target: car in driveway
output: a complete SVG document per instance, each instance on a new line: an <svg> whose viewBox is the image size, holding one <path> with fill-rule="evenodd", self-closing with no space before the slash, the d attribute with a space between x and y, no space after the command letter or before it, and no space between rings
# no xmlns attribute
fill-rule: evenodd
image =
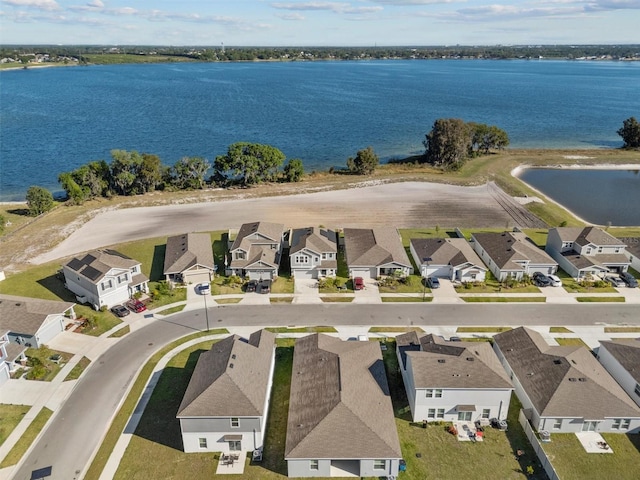
<svg viewBox="0 0 640 480"><path fill-rule="evenodd" d="M202 295L209 295L211 292L211 286L209 283L205 282L206 283L202 283L198 284L197 289L198 293Z"/></svg>
<svg viewBox="0 0 640 480"><path fill-rule="evenodd" d="M551 286L551 281L548 276L540 272L535 272L532 277L533 281L534 284L539 287L544 287Z"/></svg>
<svg viewBox="0 0 640 480"><path fill-rule="evenodd" d="M436 277L428 277L426 281L427 286L432 289L436 289L440 287L440 283L438 278Z"/></svg>
<svg viewBox="0 0 640 480"><path fill-rule="evenodd" d="M126 316L130 313L128 309L125 306L121 305L115 305L110 309L113 314L121 318Z"/></svg>
<svg viewBox="0 0 640 480"><path fill-rule="evenodd" d="M619 277L613 276L605 276L605 281L609 283L613 286L617 288L621 288L626 287L626 283Z"/></svg>
<svg viewBox="0 0 640 480"><path fill-rule="evenodd" d="M554 275L547 275L547 277L550 281L551 282L551 286L556 287L560 287L562 286L562 282L560 278L558 276Z"/></svg>
<svg viewBox="0 0 640 480"><path fill-rule="evenodd" d="M256 280L249 280L246 285L245 288L245 290L247 293L256 292L258 287L258 281Z"/></svg>
<svg viewBox="0 0 640 480"><path fill-rule="evenodd" d="M262 280L259 284L259 288L258 292L261 294L269 294L271 291L271 280Z"/></svg>
<svg viewBox="0 0 640 480"><path fill-rule="evenodd" d="M136 299L132 299L126 303L126 307L132 311L136 313L140 313L146 310L146 306L140 301Z"/></svg>
<svg viewBox="0 0 640 480"><path fill-rule="evenodd" d="M628 272L624 272L620 274L620 277L625 284L630 288L634 288L638 287L638 283L637 279L630 273Z"/></svg>
<svg viewBox="0 0 640 480"><path fill-rule="evenodd" d="M363 290L364 288L364 279L361 277L355 277L353 280L353 284L354 290Z"/></svg>

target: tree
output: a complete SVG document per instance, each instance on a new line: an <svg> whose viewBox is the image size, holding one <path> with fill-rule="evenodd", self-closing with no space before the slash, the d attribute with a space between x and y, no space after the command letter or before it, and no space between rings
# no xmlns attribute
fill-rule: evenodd
<svg viewBox="0 0 640 480"><path fill-rule="evenodd" d="M111 173L109 165L103 160L90 162L71 172L73 179L82 190L85 198L93 198L101 196L106 196L110 193Z"/></svg>
<svg viewBox="0 0 640 480"><path fill-rule="evenodd" d="M287 182L299 182L304 174L304 169L302 161L299 159L291 159L285 167L284 170L284 175Z"/></svg>
<svg viewBox="0 0 640 480"><path fill-rule="evenodd" d="M173 183L178 189L202 189L206 186L205 176L211 165L204 158L198 157L183 157L174 165L173 170L174 174Z"/></svg>
<svg viewBox="0 0 640 480"><path fill-rule="evenodd" d="M117 193L121 195L132 195L144 193L141 187L137 182L143 160L141 155L135 151L129 152L122 150L112 150L111 175L112 186Z"/></svg>
<svg viewBox="0 0 640 480"><path fill-rule="evenodd" d="M431 131L426 135L426 139L423 143L426 148L425 157L426 162L436 166L455 170L461 167L465 160L471 148L472 137L470 128L465 122L460 119L439 119L435 121Z"/></svg>
<svg viewBox="0 0 640 480"><path fill-rule="evenodd" d="M142 191L141 193L153 192L162 182L163 172L163 167L160 158L156 155L143 153L139 171L138 183Z"/></svg>
<svg viewBox="0 0 640 480"><path fill-rule="evenodd" d="M257 144L253 144L246 142L238 142L229 146L226 154L217 156L214 162L215 177L220 180L228 180L228 174L233 175L239 182L245 186L251 185L263 181L270 181L276 178L278 168L282 165L286 157L283 152L276 148L268 145Z"/></svg>
<svg viewBox="0 0 640 480"><path fill-rule="evenodd" d="M2 215L0 215L0 234L4 233L4 232L6 225L6 220L4 216Z"/></svg>
<svg viewBox="0 0 640 480"><path fill-rule="evenodd" d="M68 198L73 204L78 205L82 204L87 198L85 191L80 187L74 179L71 172L62 172L58 177L58 181L66 193Z"/></svg>
<svg viewBox="0 0 640 480"><path fill-rule="evenodd" d="M500 150L509 145L509 139L506 132L496 126L490 126L485 124L469 123L472 137L471 144L471 156L475 155L478 153L489 154L491 149L496 149Z"/></svg>
<svg viewBox="0 0 640 480"><path fill-rule="evenodd" d="M355 158L350 157L347 161L347 168L352 173L360 175L369 175L374 172L379 163L379 159L371 146L370 146L365 149L358 151Z"/></svg>
<svg viewBox="0 0 640 480"><path fill-rule="evenodd" d="M44 188L37 186L31 186L28 190L26 196L27 205L29 210L29 215L36 216L48 212L53 206L54 202L53 197L50 191Z"/></svg>
<svg viewBox="0 0 640 480"><path fill-rule="evenodd" d="M623 121L623 127L618 130L617 134L621 136L624 142L623 148L640 148L640 125L635 117L631 117Z"/></svg>

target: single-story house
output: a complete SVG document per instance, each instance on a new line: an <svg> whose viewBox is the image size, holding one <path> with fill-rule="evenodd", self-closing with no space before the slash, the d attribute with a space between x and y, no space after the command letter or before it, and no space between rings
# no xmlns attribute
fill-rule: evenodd
<svg viewBox="0 0 640 480"><path fill-rule="evenodd" d="M416 332L407 332L396 337L397 347L396 352L414 422L423 421L473 421L497 418L501 420L507 417L513 386L488 342L455 342L447 341L436 335L430 334L419 337Z"/></svg>
<svg viewBox="0 0 640 480"><path fill-rule="evenodd" d="M181 235L168 237L166 247L164 263L164 273L165 277L168 282L176 282L188 284L193 283L211 282L216 269L214 262L213 251L210 234L204 233L188 233Z"/></svg>
<svg viewBox="0 0 640 480"><path fill-rule="evenodd" d="M630 266L635 270L640 272L640 237L626 237L618 239L626 245L626 253L629 260Z"/></svg>
<svg viewBox="0 0 640 480"><path fill-rule="evenodd" d="M509 278L520 280L526 275L531 276L537 272L548 274L556 274L558 263L546 253L535 245L524 233L517 231L499 233L486 232L472 234L471 242L475 251L499 281L503 281Z"/></svg>
<svg viewBox="0 0 640 480"><path fill-rule="evenodd" d="M444 278L454 281L465 282L484 281L487 269L470 244L463 238L415 238L410 240L410 250L416 265L419 266L421 276L425 278L432 277Z"/></svg>
<svg viewBox="0 0 640 480"><path fill-rule="evenodd" d="M379 342L345 341L324 334L314 334L295 340L285 452L289 477L394 477L398 475L400 460L402 456Z"/></svg>
<svg viewBox="0 0 640 480"><path fill-rule="evenodd" d="M630 263L629 257L626 251L627 247L625 243L600 228L591 226L587 227L563 227L553 228L549 230L545 251L556 261L562 269L575 279L580 279L590 276L601 276L610 272L619 273L627 271Z"/></svg>
<svg viewBox="0 0 640 480"><path fill-rule="evenodd" d="M640 432L640 409L585 346L550 346L539 333L523 326L494 335L494 349L503 366L513 382L516 394L521 402L526 416L537 431L564 433L586 431L636 433Z"/></svg>
<svg viewBox="0 0 640 480"><path fill-rule="evenodd" d="M627 394L640 406L640 339L620 339L613 341L600 341L600 346L598 350L598 358L600 362L613 377Z"/></svg>
<svg viewBox="0 0 640 480"><path fill-rule="evenodd" d="M413 268L402 243L401 237L396 229L385 227L379 227L371 229L344 228L344 244L346 261L350 277L376 278L386 275L392 275L399 272L403 275L413 274Z"/></svg>
<svg viewBox="0 0 640 480"><path fill-rule="evenodd" d="M314 227L304 228L292 229L290 235L290 245L289 254L291 273L296 279L316 279L329 276L335 276L337 271L337 237L336 232L328 229Z"/></svg>
<svg viewBox="0 0 640 480"><path fill-rule="evenodd" d="M65 287L74 293L80 303L87 303L97 310L103 307L109 307L126 301L138 292L148 293L148 278L141 272L141 263L114 250L108 249L93 250L81 257L74 257L62 267L65 280Z"/></svg>
<svg viewBox="0 0 640 480"><path fill-rule="evenodd" d="M258 330L245 339L234 334L214 344L210 350L200 355L176 416L180 422L184 451L188 453L199 452L250 452L262 448L264 439L275 363L275 335L267 330Z"/></svg>
<svg viewBox="0 0 640 480"><path fill-rule="evenodd" d="M284 225L264 222L254 222L242 225L229 250L230 259L226 271L227 275L235 275L245 278L257 280L275 279L278 275L278 271L281 259L283 244Z"/></svg>

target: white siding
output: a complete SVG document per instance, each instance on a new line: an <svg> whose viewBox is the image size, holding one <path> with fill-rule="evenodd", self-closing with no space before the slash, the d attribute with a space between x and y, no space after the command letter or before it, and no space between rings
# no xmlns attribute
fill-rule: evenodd
<svg viewBox="0 0 640 480"><path fill-rule="evenodd" d="M636 382L632 375L614 358L604 345L601 345L598 351L598 357L599 361L630 397L640 406L640 396L636 391L636 387L640 382Z"/></svg>

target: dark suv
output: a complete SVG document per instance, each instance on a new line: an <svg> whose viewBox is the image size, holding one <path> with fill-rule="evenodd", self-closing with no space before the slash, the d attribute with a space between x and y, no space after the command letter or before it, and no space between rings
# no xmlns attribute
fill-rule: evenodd
<svg viewBox="0 0 640 480"><path fill-rule="evenodd" d="M628 286L626 287L634 288L638 287L638 282L636 278L631 274L628 272L624 272L620 274L620 277L624 283Z"/></svg>
<svg viewBox="0 0 640 480"><path fill-rule="evenodd" d="M247 282L246 286L245 291L249 293L252 292L256 292L258 284L258 281L256 280L251 280Z"/></svg>
<svg viewBox="0 0 640 480"><path fill-rule="evenodd" d="M271 280L262 280L259 285L259 293L264 294L269 294L271 291Z"/></svg>
<svg viewBox="0 0 640 480"><path fill-rule="evenodd" d="M533 281L536 286L541 287L545 287L550 286L552 282L551 281L546 275L540 272L535 272L533 275Z"/></svg>

